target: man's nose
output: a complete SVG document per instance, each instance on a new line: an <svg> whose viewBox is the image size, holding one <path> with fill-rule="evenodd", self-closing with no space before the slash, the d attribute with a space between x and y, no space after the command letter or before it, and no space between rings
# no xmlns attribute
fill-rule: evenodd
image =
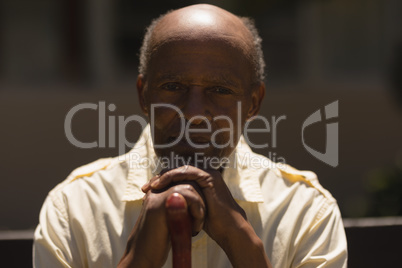
<svg viewBox="0 0 402 268"><path fill-rule="evenodd" d="M206 120L211 120L211 114L209 108L208 101L204 91L201 87L192 87L187 93L186 103L184 105L183 113L187 121L191 120L191 124L197 125L202 123Z"/></svg>

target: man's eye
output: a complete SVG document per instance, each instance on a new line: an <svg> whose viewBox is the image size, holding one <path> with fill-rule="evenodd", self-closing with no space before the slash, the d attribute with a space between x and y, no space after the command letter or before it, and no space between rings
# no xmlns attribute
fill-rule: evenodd
<svg viewBox="0 0 402 268"><path fill-rule="evenodd" d="M183 87L178 84L174 83L167 83L163 85L162 84L162 89L164 89L170 91L175 91L183 89L181 88Z"/></svg>
<svg viewBox="0 0 402 268"><path fill-rule="evenodd" d="M213 92L216 93L226 95L233 94L233 91L227 88L221 87L215 87L214 89L213 87Z"/></svg>

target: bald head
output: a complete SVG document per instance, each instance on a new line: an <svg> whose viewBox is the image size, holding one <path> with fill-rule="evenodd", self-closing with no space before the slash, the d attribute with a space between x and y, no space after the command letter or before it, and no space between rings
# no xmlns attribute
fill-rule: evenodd
<svg viewBox="0 0 402 268"><path fill-rule="evenodd" d="M154 21L147 30L140 53L140 62L139 73L146 75L150 59L154 53L162 46L168 43L175 42L183 42L187 41L204 42L214 40L222 42L235 49L249 60L251 66L254 70L256 83L262 81L264 76L264 62L261 47L261 40L253 23L248 19L239 17L223 9L211 5L203 4L190 6L169 12Z"/></svg>
<svg viewBox="0 0 402 268"><path fill-rule="evenodd" d="M244 47L244 49L250 50L252 46L252 36L241 20L236 16L220 8L209 5L204 4L200 5L195 5L183 8L172 12L163 17L156 26L151 37L151 47L154 49L159 45L165 42L180 40L194 40L201 41L214 39L227 41L235 45Z"/></svg>

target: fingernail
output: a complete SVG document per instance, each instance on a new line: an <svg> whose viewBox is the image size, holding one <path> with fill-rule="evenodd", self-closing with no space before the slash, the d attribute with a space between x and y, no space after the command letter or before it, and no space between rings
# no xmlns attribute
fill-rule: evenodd
<svg viewBox="0 0 402 268"><path fill-rule="evenodd" d="M144 184L141 188L141 190L145 192L148 187L149 189L149 183Z"/></svg>
<svg viewBox="0 0 402 268"><path fill-rule="evenodd" d="M152 188L154 188L158 186L160 182L160 179L156 179L151 185Z"/></svg>

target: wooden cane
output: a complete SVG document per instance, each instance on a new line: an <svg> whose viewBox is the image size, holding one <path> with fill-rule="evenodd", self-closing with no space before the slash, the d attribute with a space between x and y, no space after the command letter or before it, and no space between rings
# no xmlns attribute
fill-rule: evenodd
<svg viewBox="0 0 402 268"><path fill-rule="evenodd" d="M173 264L173 268L191 268L191 248L192 226L192 221L190 216L185 198L181 194L177 193L172 193L166 201L167 216L168 228L169 229L172 247Z"/></svg>

